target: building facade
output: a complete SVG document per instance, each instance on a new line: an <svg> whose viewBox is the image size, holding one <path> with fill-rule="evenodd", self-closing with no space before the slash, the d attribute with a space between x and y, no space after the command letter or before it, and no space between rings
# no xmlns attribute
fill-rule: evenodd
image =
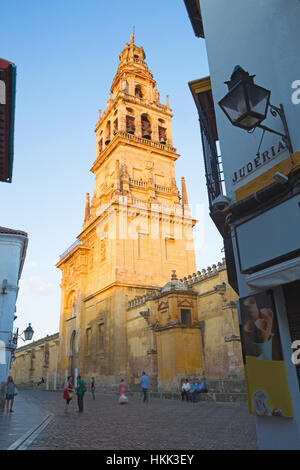
<svg viewBox="0 0 300 470"><path fill-rule="evenodd" d="M17 335L14 334L13 323L15 319L16 305L20 279L26 254L28 241L27 233L17 230L0 227L0 257L1 261L0 268L0 388L0 409L4 404L4 400L2 384L6 382L9 372L12 357L17 346Z"/></svg>
<svg viewBox="0 0 300 470"><path fill-rule="evenodd" d="M97 384L109 389L117 385L122 376L133 390L139 385L139 379L144 369L150 376L153 390L177 391L183 379L204 376L209 380L233 381L244 377L234 290L228 285L225 261L196 273L193 230L196 221L192 218L188 202L185 180L181 179L181 195L177 187L175 177L175 163L179 155L173 146L172 129L172 113L167 96L166 104L161 103L156 83L145 61L145 53L142 47L135 46L133 35L121 53L119 66L113 81L107 106L96 125L96 159L91 170L95 176L95 187L92 198L87 193L83 228L75 242L60 258L57 267L62 271L59 345L57 350L57 366L49 369L48 383L52 383L55 373L57 386L61 388L67 375L89 377L94 376ZM27 369L33 350L30 346L26 357L26 348L17 352L14 368L16 375L22 383L32 382ZM38 376L43 373L40 365Z"/></svg>
<svg viewBox="0 0 300 470"><path fill-rule="evenodd" d="M263 449L300 449L299 364L294 351L300 338L299 333L300 242L299 187L300 142L298 129L300 117L298 47L300 39L298 24L300 19L300 5L299 1L265 0L257 2L232 0L213 2L206 0L184 0L196 35L205 39L211 76L192 82L190 86L199 112L205 153L213 156L215 172L208 172L213 182L209 192L212 217L218 228L223 233L227 263L231 265L229 280L240 296L239 307L250 413L255 414L259 446ZM222 154L215 158L205 139L210 136L213 148L218 140ZM249 100L244 102L236 96L243 85ZM209 80L211 117L209 117L206 90ZM224 180L225 191L213 194L213 189L220 188L220 179ZM226 101L232 100L225 115L221 107ZM224 172L221 177L217 167L221 160ZM265 336L260 335L263 328Z"/></svg>
<svg viewBox="0 0 300 470"><path fill-rule="evenodd" d="M231 393L244 391L243 380L243 368L236 303L237 295L228 283L225 260L217 264L187 276L179 280L174 271L170 281L160 288L148 290L146 294L131 298L126 307L126 335L128 360L126 379L130 390L139 390L139 375L144 368L151 376L153 389L158 391L179 392L183 378L194 378L205 377L209 389L222 395L221 399L230 400L235 398ZM58 333L39 340L17 349L14 354L16 358L11 367L11 373L20 387L36 387L42 376L45 382L40 388L52 389L61 388L63 384L59 371L60 345L62 341ZM111 338L104 336L102 328L91 331L90 353L82 358L87 361L84 372L80 371L86 380L94 376L98 389L110 390L118 387L120 377L102 373L100 356L108 362L110 351L105 345ZM228 393L224 399L224 392Z"/></svg>

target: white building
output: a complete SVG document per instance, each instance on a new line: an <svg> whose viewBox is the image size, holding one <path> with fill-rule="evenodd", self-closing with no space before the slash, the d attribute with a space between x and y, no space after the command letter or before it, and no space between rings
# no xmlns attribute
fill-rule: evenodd
<svg viewBox="0 0 300 470"><path fill-rule="evenodd" d="M17 298L19 286L19 282L21 275L26 254L28 239L27 233L21 231L0 227L0 385L7 380L11 359L11 355L17 345L13 333L13 324L15 315ZM0 410L3 404L0 399Z"/></svg>
<svg viewBox="0 0 300 470"><path fill-rule="evenodd" d="M300 117L300 61L299 57L300 33L300 1L294 0L184 0L196 36L205 38L209 64L212 95L214 104L217 132L212 132L215 141L219 140L226 192L230 199L226 208L221 210L210 197L210 209L212 218L222 223L231 245L232 261L237 290L241 298L252 296L251 302L267 291L274 301L273 315L277 317L282 356L287 382L286 402L283 406L291 404L292 413L284 418L275 415L278 410L265 407L264 411L257 409L255 414L258 442L260 449L300 449L300 367L297 354L292 358L294 341L300 340ZM229 81L237 65L254 76L254 84L271 91L270 104L278 108L283 104L291 145L278 134L288 135L283 122L272 106L268 106L266 118L260 124L276 133L253 126L251 133L233 125L218 104L229 91L224 82ZM209 119L205 120L203 102L199 98L204 79L190 83L200 116L203 143L206 138L202 122L209 126ZM218 158L216 162L215 182L222 192ZM273 390L276 395L283 382L279 380ZM254 407L254 399L249 387L249 399ZM208 162L208 150L203 146L204 156ZM245 332L241 311L241 332ZM256 368L260 367L264 362L256 362ZM248 376L248 386L253 379ZM257 354L256 359L266 358Z"/></svg>

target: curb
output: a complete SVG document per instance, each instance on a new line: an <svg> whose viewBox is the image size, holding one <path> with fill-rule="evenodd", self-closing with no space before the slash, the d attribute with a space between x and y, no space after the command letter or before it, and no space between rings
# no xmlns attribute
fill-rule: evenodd
<svg viewBox="0 0 300 470"><path fill-rule="evenodd" d="M6 449L7 450L26 450L37 437L49 423L53 420L54 416L51 412L37 425L32 428L22 436Z"/></svg>

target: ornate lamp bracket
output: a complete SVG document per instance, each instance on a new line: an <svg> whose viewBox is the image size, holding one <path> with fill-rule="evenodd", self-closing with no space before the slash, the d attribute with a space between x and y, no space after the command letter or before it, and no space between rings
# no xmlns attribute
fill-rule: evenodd
<svg viewBox="0 0 300 470"><path fill-rule="evenodd" d="M281 107L277 107L269 103L269 107L271 115L272 115L275 119L278 115L281 120L284 129L284 133L281 133L275 130L261 124L257 126L265 131L267 131L278 135L281 136L287 147L291 155L293 153L293 149L289 132L285 115L284 109L282 104L278 105Z"/></svg>

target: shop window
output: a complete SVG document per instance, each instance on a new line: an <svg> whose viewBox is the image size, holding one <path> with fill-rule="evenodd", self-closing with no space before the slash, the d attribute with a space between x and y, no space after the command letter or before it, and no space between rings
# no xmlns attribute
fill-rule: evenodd
<svg viewBox="0 0 300 470"><path fill-rule="evenodd" d="M299 300L300 284L300 280L294 282L283 285L283 290L285 299L287 315L291 339L292 344L296 340L300 341L300 305ZM300 389L300 362L299 364L295 364L299 387ZM291 349L291 353L297 351Z"/></svg>

